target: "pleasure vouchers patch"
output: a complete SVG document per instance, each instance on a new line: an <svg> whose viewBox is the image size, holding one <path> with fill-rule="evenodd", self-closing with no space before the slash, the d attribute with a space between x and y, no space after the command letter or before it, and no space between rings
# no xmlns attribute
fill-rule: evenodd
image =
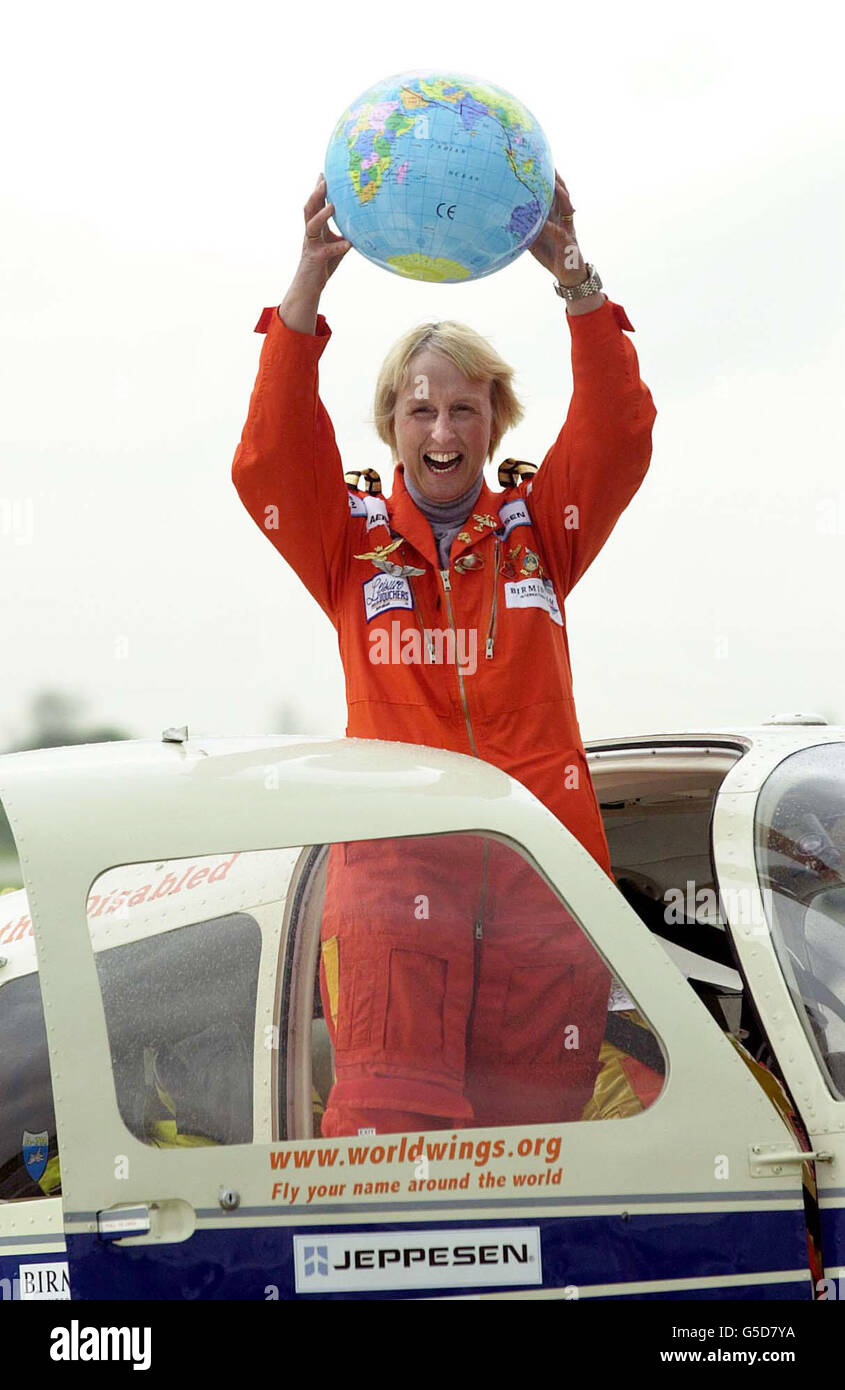
<svg viewBox="0 0 845 1390"><path fill-rule="evenodd" d="M412 592L407 579L403 577L396 577L381 573L374 576L363 584L363 592L367 622L387 611L395 609L412 609L414 605Z"/></svg>

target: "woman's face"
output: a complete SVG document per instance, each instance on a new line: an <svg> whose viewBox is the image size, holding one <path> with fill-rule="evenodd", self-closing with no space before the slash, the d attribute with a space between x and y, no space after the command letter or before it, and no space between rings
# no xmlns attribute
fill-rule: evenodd
<svg viewBox="0 0 845 1390"><path fill-rule="evenodd" d="M470 381L444 354L426 348L416 354L410 363L406 381L397 398L394 419L397 457L414 484L425 497L435 502L449 502L464 493L478 479L489 449L492 419L489 382Z"/></svg>

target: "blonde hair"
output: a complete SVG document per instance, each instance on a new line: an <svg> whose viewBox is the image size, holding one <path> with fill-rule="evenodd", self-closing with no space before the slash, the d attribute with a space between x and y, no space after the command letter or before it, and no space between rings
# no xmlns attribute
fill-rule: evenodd
<svg viewBox="0 0 845 1390"><path fill-rule="evenodd" d="M524 412L512 386L514 369L505 362L487 340L467 325L454 321L421 324L408 332L393 345L383 362L376 386L374 405L374 423L379 436L396 456L396 443L394 417L398 395L408 377L410 362L417 353L426 349L439 352L450 360L466 378L472 382L489 382L492 414L490 443L487 458L491 459L504 434L522 419Z"/></svg>

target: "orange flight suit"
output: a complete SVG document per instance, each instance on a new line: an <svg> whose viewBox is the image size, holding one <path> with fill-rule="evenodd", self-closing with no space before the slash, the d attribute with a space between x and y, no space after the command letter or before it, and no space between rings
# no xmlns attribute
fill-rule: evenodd
<svg viewBox="0 0 845 1390"><path fill-rule="evenodd" d="M291 331L272 308L264 311L255 330L266 333L246 424L233 464L233 482L251 515L310 591L336 628L346 682L349 736L419 743L481 757L521 781L563 822L610 875L608 848L576 718L563 605L643 480L649 463L655 407L641 376L624 309L608 300L597 311L566 318L572 338L573 395L564 427L532 480L495 492L486 483L453 546L448 571L441 571L432 529L407 492L400 463L389 500L347 487L333 429L318 392L318 363L331 332L321 315L314 335ZM323 921L322 997L335 1051L336 1080L323 1121L324 1135L429 1126L577 1119L592 1090L606 1015L609 974L574 922L530 867L495 841L452 836L463 843L452 857L414 840L331 847ZM434 894L440 916L417 922L408 906L417 892ZM574 1024L581 1040L576 1051L562 1050L560 1030Z"/></svg>

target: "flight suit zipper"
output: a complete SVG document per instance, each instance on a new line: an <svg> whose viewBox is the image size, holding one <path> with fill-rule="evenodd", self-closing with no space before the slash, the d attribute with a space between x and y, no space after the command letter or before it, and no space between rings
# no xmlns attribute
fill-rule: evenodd
<svg viewBox="0 0 845 1390"><path fill-rule="evenodd" d="M484 936L484 920L486 909L486 901L489 849L489 841L485 839L483 843L482 884L478 912L473 923L473 973L472 994L467 1018L466 1039L466 1068L470 1065L472 1032L481 968L481 958Z"/></svg>
<svg viewBox="0 0 845 1390"><path fill-rule="evenodd" d="M429 664L437 664L433 638L431 631L425 628L420 614L416 596L413 585L409 578L409 586L411 590L412 598L412 610L421 633Z"/></svg>
<svg viewBox="0 0 845 1390"><path fill-rule="evenodd" d="M497 619L498 577L500 567L501 551L501 540L497 535L494 539L495 552L494 565L492 602L485 647L485 653L486 659L492 659L496 632Z"/></svg>
<svg viewBox="0 0 845 1390"><path fill-rule="evenodd" d="M451 599L451 585L448 569L441 569L440 573L443 585L449 623L455 639L456 669L461 699L470 746L473 756L479 756L472 729L463 677L460 664L457 659L458 641L454 620Z"/></svg>

